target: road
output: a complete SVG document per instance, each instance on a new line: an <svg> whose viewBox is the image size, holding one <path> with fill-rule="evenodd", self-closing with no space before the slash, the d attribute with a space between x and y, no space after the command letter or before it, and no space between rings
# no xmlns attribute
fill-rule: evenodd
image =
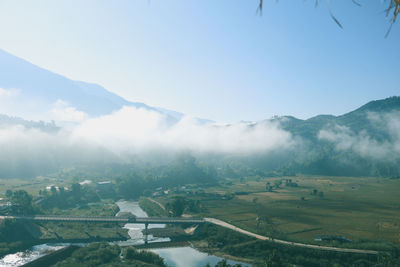
<svg viewBox="0 0 400 267"><path fill-rule="evenodd" d="M165 206L159 202L151 198L147 198L148 200L156 204L161 208L164 210L166 210Z"/></svg>
<svg viewBox="0 0 400 267"><path fill-rule="evenodd" d="M205 221L222 227L230 229L235 231L255 238L261 240L266 240L275 242L281 244L294 246L307 248L323 250L330 251L335 251L339 252L352 253L369 254L376 255L379 253L378 251L370 250L353 249L323 246L314 245L294 242L287 241L273 238L256 234L240 228L226 222L213 218L204 218Z"/></svg>

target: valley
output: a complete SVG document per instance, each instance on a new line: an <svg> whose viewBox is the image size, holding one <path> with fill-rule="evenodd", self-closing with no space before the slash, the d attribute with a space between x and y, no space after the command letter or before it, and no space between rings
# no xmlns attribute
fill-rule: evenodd
<svg viewBox="0 0 400 267"><path fill-rule="evenodd" d="M400 0L380 1L332 1L328 0L296 1L212 1L159 1L1 0L0 8L0 267L341 267L400 267L400 160L399 29Z"/></svg>
<svg viewBox="0 0 400 267"><path fill-rule="evenodd" d="M373 261L377 260L372 252L377 251L383 255L393 255L399 248L399 231L396 219L400 215L396 204L399 200L394 191L400 186L400 180L396 179L363 177L346 177L299 175L283 177L257 177L251 176L238 179L227 178L221 179L215 185L188 184L178 187L164 187L161 192L155 188L149 192L153 196L141 196L139 204L150 216L157 217L172 216L176 208L180 209L182 218L215 218L231 225L225 230L218 230L221 234L227 231L228 235L212 236L213 228L219 226L196 226L198 234L187 234L181 226L168 226L164 229L150 228L149 234L157 238L149 243L149 248L166 247L173 247L177 244L189 244L205 252L251 263L257 266L268 253L268 248L264 253L255 248L252 253L237 253L235 249L248 244L258 246L264 243L281 250L292 250L295 256L298 250L306 250L307 254L319 247L336 247L338 252L321 252L332 256L336 253L350 255L355 259L362 258L363 252L371 251L371 255L365 257ZM110 240L126 240L127 236L126 227L110 224L89 224L85 228L84 224L63 222L64 223L34 223L26 227L39 230L36 238L30 239L33 244L58 241L58 243L79 242L83 243ZM77 216L108 216L117 214L116 201L108 196L88 205L79 204L74 208L53 209L50 214ZM3 180L3 188L13 187L31 192L47 184L40 180L33 182L15 181L10 184ZM239 232L234 234L228 229L237 227L270 239L269 241L258 241ZM140 243L123 241L119 244L138 246L145 249ZM184 205L180 208L176 206L181 200ZM298 247L296 243L307 244ZM34 199L40 197L36 192ZM234 239L225 239L229 236Z"/></svg>

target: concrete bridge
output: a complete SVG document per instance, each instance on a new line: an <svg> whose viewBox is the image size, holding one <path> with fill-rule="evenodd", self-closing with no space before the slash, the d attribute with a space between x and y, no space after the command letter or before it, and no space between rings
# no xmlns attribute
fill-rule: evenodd
<svg viewBox="0 0 400 267"><path fill-rule="evenodd" d="M44 222L76 222L85 224L85 231L87 234L88 224L91 223L115 223L116 231L118 224L134 223L143 224L145 225L145 243L147 243L148 237L148 225L151 224L202 224L207 222L201 218L185 218L163 217L137 217L133 216L127 217L107 217L85 216L73 216L51 215L32 215L30 216L0 216L0 220L3 219L11 219L23 221ZM53 232L56 232L55 228Z"/></svg>
<svg viewBox="0 0 400 267"><path fill-rule="evenodd" d="M185 218L163 217L137 217L133 216L129 217L108 217L86 216L74 216L52 215L33 215L31 216L0 216L0 219L10 219L31 221L46 222L71 222L94 223L128 223L151 224L201 224L206 222L203 218Z"/></svg>

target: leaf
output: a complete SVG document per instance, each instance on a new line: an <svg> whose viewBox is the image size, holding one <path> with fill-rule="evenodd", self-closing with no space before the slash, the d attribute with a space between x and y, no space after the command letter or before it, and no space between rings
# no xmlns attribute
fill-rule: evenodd
<svg viewBox="0 0 400 267"><path fill-rule="evenodd" d="M342 30L343 28L343 26L342 25L336 17L335 17L331 11L330 10L330 15L331 17Z"/></svg>
<svg viewBox="0 0 400 267"><path fill-rule="evenodd" d="M361 4L355 0L352 0L353 3L358 6L361 7Z"/></svg>

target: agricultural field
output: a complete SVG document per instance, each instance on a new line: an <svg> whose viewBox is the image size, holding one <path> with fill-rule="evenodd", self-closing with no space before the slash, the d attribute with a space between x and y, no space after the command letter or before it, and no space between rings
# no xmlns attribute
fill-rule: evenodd
<svg viewBox="0 0 400 267"><path fill-rule="evenodd" d="M56 181L55 179L47 178L37 178L29 180L23 179L0 179L0 197L5 196L6 191L9 190L15 191L18 190L24 190L28 192L29 194L36 195L38 194L39 190L43 190L48 186L52 184Z"/></svg>
<svg viewBox="0 0 400 267"><path fill-rule="evenodd" d="M239 182L234 180L222 183L218 186L207 188L203 194L186 193L187 198L201 200L202 210L200 216L218 218L250 231L277 238L307 243L324 244L347 247L370 248L390 248L391 244L400 245L400 195L397 190L400 186L400 179L338 177L304 176L292 177L245 179ZM322 242L313 240L318 236L329 236L344 237L352 242L326 241ZM157 199L165 204L171 196ZM268 190L267 185L268 181L272 189Z"/></svg>

